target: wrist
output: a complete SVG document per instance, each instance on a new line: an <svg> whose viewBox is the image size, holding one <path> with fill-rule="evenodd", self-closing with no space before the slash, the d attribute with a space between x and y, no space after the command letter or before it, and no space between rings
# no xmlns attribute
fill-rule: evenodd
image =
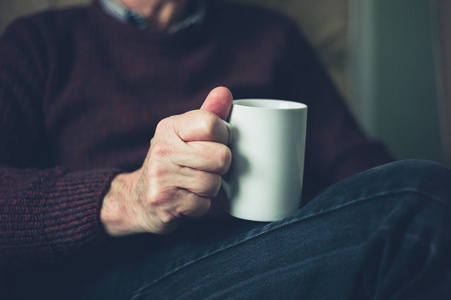
<svg viewBox="0 0 451 300"><path fill-rule="evenodd" d="M136 177L135 173L120 173L112 181L109 189L103 200L102 206L100 212L100 220L106 232L111 236L116 237L128 235L139 232L139 231L134 224L135 217L131 199L136 181L135 178Z"/></svg>

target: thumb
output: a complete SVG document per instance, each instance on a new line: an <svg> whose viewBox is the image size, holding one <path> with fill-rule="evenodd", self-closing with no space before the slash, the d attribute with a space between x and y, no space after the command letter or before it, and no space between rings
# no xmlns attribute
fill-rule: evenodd
<svg viewBox="0 0 451 300"><path fill-rule="evenodd" d="M207 110L214 113L222 119L225 120L227 119L231 109L233 100L233 97L229 89L222 87L217 87L211 91L202 105L200 109L203 110Z"/></svg>

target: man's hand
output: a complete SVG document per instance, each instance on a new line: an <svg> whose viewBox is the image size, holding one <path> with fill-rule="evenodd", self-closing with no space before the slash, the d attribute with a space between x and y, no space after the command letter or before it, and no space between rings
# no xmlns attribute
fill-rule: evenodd
<svg viewBox="0 0 451 300"><path fill-rule="evenodd" d="M132 173L120 174L113 180L109 191L105 197L101 210L101 220L108 234L118 236L146 232L161 234L170 233L177 228L184 217L200 217L206 214L210 207L210 199L216 196L221 186L221 176L228 171L231 161L231 150L226 146L229 133L226 124L222 120L226 120L232 105L232 95L228 89L220 87L210 92L200 110L191 111L184 114L170 117L161 121L158 125L148 153L143 165L140 169Z"/></svg>

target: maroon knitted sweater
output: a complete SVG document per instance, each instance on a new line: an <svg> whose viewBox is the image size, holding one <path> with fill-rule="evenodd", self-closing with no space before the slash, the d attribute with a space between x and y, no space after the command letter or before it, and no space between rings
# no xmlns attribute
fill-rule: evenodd
<svg viewBox="0 0 451 300"><path fill-rule="evenodd" d="M97 1L89 7L42 13L16 21L6 31L0 41L0 260L40 260L55 259L103 243L107 237L99 220L99 212L103 198L114 175L122 171L130 171L140 167L145 157L157 123L165 117L198 108L212 88L222 85L230 88L235 98L252 97L278 98L304 102L309 108L305 173L305 193L314 193L332 183L363 170L388 161L389 157L379 145L369 142L359 129L306 42L289 20L265 10L210 2L206 17L202 23L171 35L130 27L105 14Z"/></svg>

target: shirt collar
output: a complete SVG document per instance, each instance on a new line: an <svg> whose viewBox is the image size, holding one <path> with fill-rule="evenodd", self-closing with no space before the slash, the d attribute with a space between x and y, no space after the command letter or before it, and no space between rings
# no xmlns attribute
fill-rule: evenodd
<svg viewBox="0 0 451 300"><path fill-rule="evenodd" d="M144 16L130 9L125 6L120 2L116 0L99 0L102 7L106 13L120 21L135 27L139 29L147 29L149 26L149 24ZM168 28L167 32L171 34L182 30L191 26L199 23L203 20L205 13L205 2L202 0L197 0L195 10L184 19L180 22L172 25Z"/></svg>

